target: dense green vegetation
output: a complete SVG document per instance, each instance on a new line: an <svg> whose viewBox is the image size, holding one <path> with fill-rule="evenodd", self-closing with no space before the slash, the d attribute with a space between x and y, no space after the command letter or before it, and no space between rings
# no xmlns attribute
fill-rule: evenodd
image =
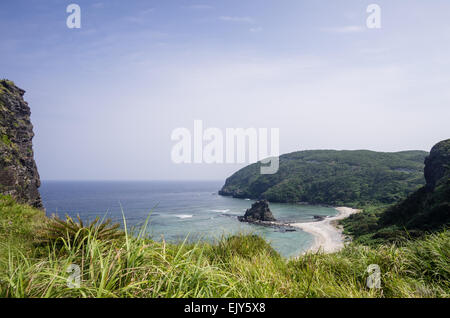
<svg viewBox="0 0 450 318"><path fill-rule="evenodd" d="M427 233L441 230L450 226L450 139L439 142L433 147L425 162L425 171L426 185L422 187L402 201L387 207L378 206L365 208L363 213L353 215L343 222L347 234L355 237L357 241L366 244L376 244L390 242L400 242L409 239L423 236Z"/></svg>
<svg viewBox="0 0 450 318"><path fill-rule="evenodd" d="M7 146L10 146L11 145L11 141L7 135L2 135L1 137L1 141Z"/></svg>
<svg viewBox="0 0 450 318"><path fill-rule="evenodd" d="M133 236L110 225L92 224L81 224L73 220L65 222L45 218L42 211L18 204L8 197L1 197L0 202L0 297L450 297L450 234L447 230L401 246L383 245L373 248L352 244L335 254L307 254L297 259L286 260L281 257L261 238L250 235L229 237L214 245L206 243L173 245L163 242L155 242L145 237L142 231ZM381 271L381 289L367 287L366 282L368 275L367 269L370 264L378 264ZM67 270L71 264L79 265L81 280L79 288L69 288Z"/></svg>
<svg viewBox="0 0 450 318"><path fill-rule="evenodd" d="M427 153L423 151L408 151L393 153L383 153L364 150L352 151L316 150L312 151L303 151L282 155L280 159L280 167L278 173L271 175L260 175L260 162L250 165L240 170L227 179L225 185L219 193L223 195L229 195L240 198L263 198L273 202L306 202L314 204L321 204L359 206L370 204L388 204L396 202L416 190L425 183L423 175L424 161Z"/></svg>
<svg viewBox="0 0 450 318"><path fill-rule="evenodd" d="M8 90L8 87L11 87L15 85L14 82L11 81L6 79L0 79L0 95L2 95L7 88ZM1 104L1 99L0 101L0 106Z"/></svg>

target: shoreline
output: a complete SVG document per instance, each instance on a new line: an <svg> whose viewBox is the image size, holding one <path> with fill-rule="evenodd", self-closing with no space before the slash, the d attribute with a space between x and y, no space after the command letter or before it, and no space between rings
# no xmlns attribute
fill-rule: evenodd
<svg viewBox="0 0 450 318"><path fill-rule="evenodd" d="M342 233L342 229L337 226L337 221L344 219L353 214L360 212L360 210L347 207L334 207L339 212L336 216L328 217L323 220L315 222L297 223L291 223L289 225L300 229L314 236L314 242L312 246L302 253L303 254L310 252L316 252L320 251L326 253L333 253L341 250L344 246L344 237Z"/></svg>

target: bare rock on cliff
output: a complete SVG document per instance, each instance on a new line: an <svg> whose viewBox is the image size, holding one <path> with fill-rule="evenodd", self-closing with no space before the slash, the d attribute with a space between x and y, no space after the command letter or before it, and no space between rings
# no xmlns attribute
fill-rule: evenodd
<svg viewBox="0 0 450 318"><path fill-rule="evenodd" d="M269 208L269 205L267 200L260 200L252 204L251 208L247 210L244 216L238 217L241 222L268 222L276 221L276 220L273 215Z"/></svg>
<svg viewBox="0 0 450 318"><path fill-rule="evenodd" d="M18 202L28 204L37 208L43 208L43 206L38 189L40 185L40 180L33 154L32 141L34 136L33 129L30 119L31 112L27 103L23 98L25 91L17 87L13 82L6 80L0 80L0 194L5 195L10 195L15 198Z"/></svg>
<svg viewBox="0 0 450 318"><path fill-rule="evenodd" d="M425 167L424 172L426 183L427 190L432 191L436 186L442 178L450 173L450 139L448 139L440 142L433 146L430 152L430 154L425 160Z"/></svg>

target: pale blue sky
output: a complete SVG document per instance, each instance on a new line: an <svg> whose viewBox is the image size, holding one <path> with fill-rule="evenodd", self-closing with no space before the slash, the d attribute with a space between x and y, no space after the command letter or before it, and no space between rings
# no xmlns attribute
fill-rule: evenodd
<svg viewBox="0 0 450 318"><path fill-rule="evenodd" d="M243 165L176 165L171 162L170 152L174 142L170 140L171 131L178 127L193 128L194 119L201 119L207 127L280 128L281 153L307 149L367 149L385 151L416 149L428 150L437 141L450 137L450 58L450 2L410 0L386 1L302 1L298 0L148 1L99 1L17 0L0 2L0 77L8 78L27 91L25 97L31 107L36 136L34 142L36 160L42 179L223 179ZM66 6L71 3L78 3L82 10L82 28L74 31L66 27ZM382 29L366 29L366 7L372 3L378 3L382 10Z"/></svg>

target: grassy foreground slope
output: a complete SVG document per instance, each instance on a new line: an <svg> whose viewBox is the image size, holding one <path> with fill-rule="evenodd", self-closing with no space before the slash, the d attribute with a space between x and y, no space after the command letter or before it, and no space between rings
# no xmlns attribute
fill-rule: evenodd
<svg viewBox="0 0 450 318"><path fill-rule="evenodd" d="M394 245L383 245L373 248L352 244L335 254L308 254L294 260L283 259L262 239L253 235L228 237L214 245L205 243L176 245L155 242L144 237L142 232L133 236L108 224L89 226L70 221L66 222L47 219L40 210L17 204L9 197L0 197L0 297L450 297L450 232L444 231L398 247ZM370 264L378 264L381 271L381 289L366 288L367 268ZM66 271L72 263L80 267L81 282L79 288L68 288L67 280L71 274Z"/></svg>
<svg viewBox="0 0 450 318"><path fill-rule="evenodd" d="M370 204L390 204L398 201L417 189L425 183L423 175L424 160L427 154L423 151L407 151L392 153L386 153L363 150L351 151L320 150L300 151L280 156L280 164L279 171L272 175L261 175L259 162L243 168L227 179L219 194L242 198L263 198L273 202L306 202L314 204L321 204L359 206Z"/></svg>

